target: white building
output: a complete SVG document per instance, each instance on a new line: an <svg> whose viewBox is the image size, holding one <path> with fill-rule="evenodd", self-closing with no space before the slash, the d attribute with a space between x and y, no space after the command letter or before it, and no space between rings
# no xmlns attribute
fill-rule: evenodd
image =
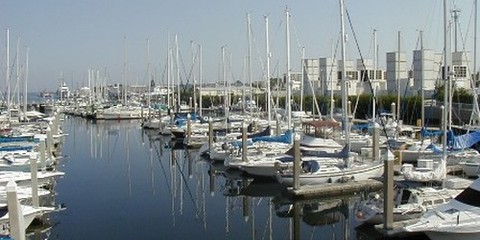
<svg viewBox="0 0 480 240"><path fill-rule="evenodd" d="M452 62L454 74L453 77L453 82L455 87L460 88L471 89L470 77L471 75L470 71L468 70L470 55L468 52L453 52L452 55Z"/></svg>
<svg viewBox="0 0 480 240"><path fill-rule="evenodd" d="M386 52L387 68L387 90L388 94L400 93L404 93L407 87L411 87L408 77L408 73L406 67L406 57L405 52L390 52Z"/></svg>
<svg viewBox="0 0 480 240"><path fill-rule="evenodd" d="M430 49L425 49L421 50L413 50L413 77L414 85L411 90L413 94L418 93L423 88L427 96L433 94L439 78L441 77L440 73L442 60L442 55Z"/></svg>

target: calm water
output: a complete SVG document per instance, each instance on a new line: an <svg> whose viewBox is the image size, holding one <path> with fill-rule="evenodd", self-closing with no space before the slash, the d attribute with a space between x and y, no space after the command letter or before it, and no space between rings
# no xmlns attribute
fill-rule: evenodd
<svg viewBox="0 0 480 240"><path fill-rule="evenodd" d="M195 150L172 150L168 140L161 137L151 137L142 129L138 121L125 122L107 121L94 124L80 118L68 117L64 123L64 131L69 134L64 140L61 153L66 157L59 162L59 170L67 172L63 178L58 179L56 186L56 202L65 204L66 210L51 214L50 221L52 226L49 239L365 239L372 234L359 232L353 229L358 225L353 218L352 211L359 197L314 201L298 202L292 205L277 196L280 189L278 185L270 182L253 182L249 184L235 172L222 174L222 165L213 165L199 157Z"/></svg>

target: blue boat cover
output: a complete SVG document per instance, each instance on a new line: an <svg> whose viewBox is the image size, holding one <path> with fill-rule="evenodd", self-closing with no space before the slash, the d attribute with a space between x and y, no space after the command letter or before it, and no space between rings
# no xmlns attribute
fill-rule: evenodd
<svg viewBox="0 0 480 240"><path fill-rule="evenodd" d="M264 141L265 142L278 142L290 144L292 141L292 131L290 130L286 130L285 133L279 136L264 136L256 137L252 138L252 142Z"/></svg>
<svg viewBox="0 0 480 240"><path fill-rule="evenodd" d="M466 149L470 148L477 143L480 142L480 132L476 131L474 131L469 133L457 136L454 136L454 134L450 132L447 134L448 139L447 141L450 148L450 149L455 150Z"/></svg>
<svg viewBox="0 0 480 240"><path fill-rule="evenodd" d="M421 129L421 133L422 137L426 137L441 136L443 134L443 130L429 130L424 127Z"/></svg>

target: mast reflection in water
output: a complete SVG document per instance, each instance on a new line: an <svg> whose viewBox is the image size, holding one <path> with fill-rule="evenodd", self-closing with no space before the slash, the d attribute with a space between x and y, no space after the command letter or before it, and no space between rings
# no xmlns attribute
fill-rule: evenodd
<svg viewBox="0 0 480 240"><path fill-rule="evenodd" d="M260 181L246 178L234 171L225 171L223 164L212 164L198 156L198 151L189 149L177 149L170 139L142 129L139 121L108 121L92 123L80 118L67 118L64 123L64 132L68 133L63 142L63 154L70 156L59 163L59 170L66 173L65 177L57 181L56 192L56 202L65 203L67 210L51 214L52 227L50 238L55 239L357 239L357 234L354 229L357 225L354 220L352 212L360 197L298 202L287 201L279 196L283 187L272 181Z"/></svg>

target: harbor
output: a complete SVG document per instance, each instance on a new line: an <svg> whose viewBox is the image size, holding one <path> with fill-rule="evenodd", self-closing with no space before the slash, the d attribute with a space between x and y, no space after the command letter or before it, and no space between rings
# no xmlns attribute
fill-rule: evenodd
<svg viewBox="0 0 480 240"><path fill-rule="evenodd" d="M480 109L477 62L477 0L468 3L455 1L388 3L377 1L368 4L345 0L292 2L286 4L255 2L228 3L192 2L124 2L113 5L100 2L69 4L55 1L53 9L29 0L28 4L2 3L6 13L0 16L0 25L5 24L5 51L0 51L0 72L5 77L0 96L0 240L69 239L347 239L357 240L400 239L438 240L480 239Z"/></svg>

